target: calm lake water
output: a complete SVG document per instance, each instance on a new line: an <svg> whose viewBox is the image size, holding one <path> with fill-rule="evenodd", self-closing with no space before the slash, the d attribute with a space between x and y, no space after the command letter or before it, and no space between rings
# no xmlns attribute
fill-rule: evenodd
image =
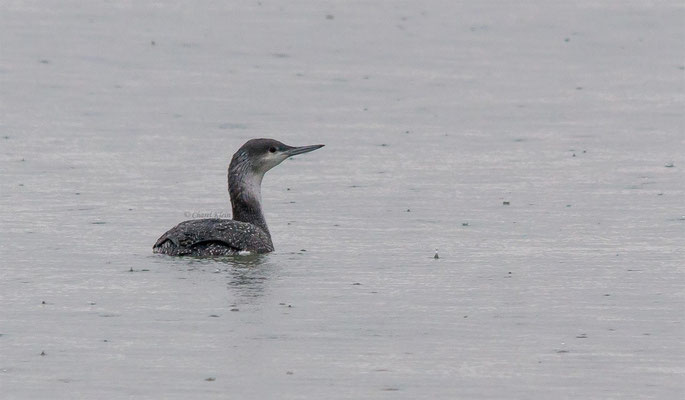
<svg viewBox="0 0 685 400"><path fill-rule="evenodd" d="M684 9L679 2L497 2L259 2L222 4L63 1L50 4L8 1L0 5L0 251L0 384L4 399L134 398L139 399L376 399L590 399L678 399L685 395L685 228ZM230 216L225 170L235 149L252 137L272 137L291 145L326 144L322 149L287 161L267 174L263 186L264 208L277 250L273 254L213 260L187 259L152 255L151 245L169 227L195 216Z"/></svg>

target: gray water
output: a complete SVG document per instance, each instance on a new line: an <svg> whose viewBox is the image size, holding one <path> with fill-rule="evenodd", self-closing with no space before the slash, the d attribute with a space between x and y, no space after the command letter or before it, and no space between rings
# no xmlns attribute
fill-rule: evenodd
<svg viewBox="0 0 685 400"><path fill-rule="evenodd" d="M0 5L0 250L0 385L3 399L135 398L140 399L362 399L533 399L677 399L685 395L685 261L684 9L681 2L444 2L247 2L243 3L41 2L3 1ZM176 259L150 253L156 238L176 223L195 216L230 216L225 174L232 152L252 137L272 137L292 145L325 143L327 147L288 161L268 173L263 184L264 207L277 250L273 254L216 260Z"/></svg>

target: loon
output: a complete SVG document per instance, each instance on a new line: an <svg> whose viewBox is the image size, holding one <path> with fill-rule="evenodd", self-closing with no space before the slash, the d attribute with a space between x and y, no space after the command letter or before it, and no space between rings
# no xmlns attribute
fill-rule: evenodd
<svg viewBox="0 0 685 400"><path fill-rule="evenodd" d="M324 146L323 144L295 147L286 145L276 140L262 138L248 140L233 156L228 169L228 189L232 206L232 219L220 219L216 218L188 220L180 223L162 235L153 246L153 252L175 256L188 256L205 257L235 255L244 250L253 253L267 253L274 250L270 233L261 207L261 184L265 173L289 157L313 151Z"/></svg>

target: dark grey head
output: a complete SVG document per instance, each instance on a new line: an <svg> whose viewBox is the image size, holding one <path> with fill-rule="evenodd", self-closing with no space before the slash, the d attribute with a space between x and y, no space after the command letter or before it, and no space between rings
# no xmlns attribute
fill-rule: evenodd
<svg viewBox="0 0 685 400"><path fill-rule="evenodd" d="M245 173L252 173L263 176L267 171L276 166L286 159L292 156L309 152L323 147L325 145L315 145L296 147L290 146L273 139L260 138L258 139L252 139L245 143L234 155L231 162L231 169L241 163Z"/></svg>
<svg viewBox="0 0 685 400"><path fill-rule="evenodd" d="M315 145L296 147L286 145L274 139L250 139L233 155L228 172L228 186L233 212L233 219L254 224L264 230L266 234L270 236L261 207L261 183L265 173L286 159L292 156L309 152L320 148L325 145Z"/></svg>

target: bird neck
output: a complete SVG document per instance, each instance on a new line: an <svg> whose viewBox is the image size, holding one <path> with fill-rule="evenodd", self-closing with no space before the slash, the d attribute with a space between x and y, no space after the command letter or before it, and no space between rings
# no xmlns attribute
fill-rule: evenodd
<svg viewBox="0 0 685 400"><path fill-rule="evenodd" d="M253 172L248 168L233 168L233 163L228 172L228 186L232 210L233 220L249 223L261 228L270 238L270 233L262 210L261 201L261 183L263 178L263 174Z"/></svg>

